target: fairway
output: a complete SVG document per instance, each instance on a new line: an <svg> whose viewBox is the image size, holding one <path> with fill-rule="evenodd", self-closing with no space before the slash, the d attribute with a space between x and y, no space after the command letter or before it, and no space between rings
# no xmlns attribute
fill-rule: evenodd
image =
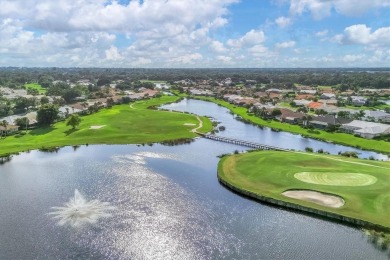
<svg viewBox="0 0 390 260"><path fill-rule="evenodd" d="M300 172L294 174L294 177L299 180L308 183L323 185L344 186L365 186L373 184L377 181L377 178L371 175L358 173L346 173L324 172Z"/></svg>
<svg viewBox="0 0 390 260"><path fill-rule="evenodd" d="M36 83L27 83L29 84L25 84L25 86L26 90L30 88L30 89L34 89L38 90L39 94L41 94L41 95L46 93L47 91L47 89L42 87L40 84Z"/></svg>
<svg viewBox="0 0 390 260"><path fill-rule="evenodd" d="M192 130L202 123L202 127L197 131L204 132L212 131L212 126L211 122L208 118L202 117L198 118L194 115L177 112L172 112L148 109L148 107L161 105L167 103L176 101L179 97L171 96L162 96L164 97L141 101L132 104L136 109L131 108L129 104L118 105L105 109L93 114L81 117L82 119L81 123L76 129L66 126L66 122L60 122L48 127L34 129L21 136L10 136L0 140L0 155L4 154L17 152L46 147L53 147L69 145L94 144L135 144L150 143L166 141L189 138L193 138L197 136Z"/></svg>
<svg viewBox="0 0 390 260"><path fill-rule="evenodd" d="M331 212L332 217L355 223L369 223L381 227L390 228L390 162L372 161L328 155L297 152L263 151L259 151L223 157L218 166L218 176L220 181L234 190L260 200L329 216Z"/></svg>

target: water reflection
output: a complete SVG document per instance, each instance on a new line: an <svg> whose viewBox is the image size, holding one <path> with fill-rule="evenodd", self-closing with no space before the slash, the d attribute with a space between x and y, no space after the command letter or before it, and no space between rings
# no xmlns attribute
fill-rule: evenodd
<svg viewBox="0 0 390 260"><path fill-rule="evenodd" d="M360 158L372 158L380 160L389 160L389 156L374 152L361 150L354 148L335 144L328 142L320 141L310 138L303 137L299 135L281 131L280 132L272 131L272 129L265 127L261 128L250 124L246 124L235 119L235 116L227 109L214 103L191 99L185 99L178 103L174 103L162 106L162 108L166 109L191 112L200 115L210 116L227 128L223 131L216 134L223 136L250 141L273 146L289 149L293 149L303 151L308 147L312 148L316 151L321 149L332 154L337 154L340 152L350 151L357 152Z"/></svg>

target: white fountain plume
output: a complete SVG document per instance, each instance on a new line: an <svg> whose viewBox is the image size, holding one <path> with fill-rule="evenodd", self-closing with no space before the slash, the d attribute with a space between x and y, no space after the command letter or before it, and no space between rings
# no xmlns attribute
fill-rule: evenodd
<svg viewBox="0 0 390 260"><path fill-rule="evenodd" d="M76 189L73 197L66 203L64 207L52 207L55 211L48 214L54 215L53 219L59 219L58 224L62 226L65 225L69 225L76 228L83 226L87 224L93 224L97 223L99 219L104 218L108 218L112 216L111 211L115 210L115 207L111 206L109 202L103 202L96 200L87 201L77 189Z"/></svg>

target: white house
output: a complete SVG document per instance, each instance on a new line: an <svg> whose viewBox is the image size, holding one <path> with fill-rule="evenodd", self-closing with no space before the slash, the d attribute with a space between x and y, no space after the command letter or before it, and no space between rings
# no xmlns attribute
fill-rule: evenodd
<svg viewBox="0 0 390 260"><path fill-rule="evenodd" d="M355 134L356 134L364 138L371 139L377 136L384 134L390 134L390 125L378 123L364 121L358 120L353 120L353 121L347 124L343 124L340 129L341 129L348 133Z"/></svg>

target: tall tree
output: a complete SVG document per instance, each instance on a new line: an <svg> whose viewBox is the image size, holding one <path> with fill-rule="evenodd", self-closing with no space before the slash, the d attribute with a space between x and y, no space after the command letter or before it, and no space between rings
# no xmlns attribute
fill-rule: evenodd
<svg viewBox="0 0 390 260"><path fill-rule="evenodd" d="M37 113L37 118L38 124L43 125L50 125L55 122L55 121L58 117L58 115L59 111L58 106L51 104L46 104L42 106L41 107Z"/></svg>
<svg viewBox="0 0 390 260"><path fill-rule="evenodd" d="M66 125L68 126L72 126L72 129L75 129L77 125L78 126L81 122L81 118L76 114L72 114L69 119Z"/></svg>

